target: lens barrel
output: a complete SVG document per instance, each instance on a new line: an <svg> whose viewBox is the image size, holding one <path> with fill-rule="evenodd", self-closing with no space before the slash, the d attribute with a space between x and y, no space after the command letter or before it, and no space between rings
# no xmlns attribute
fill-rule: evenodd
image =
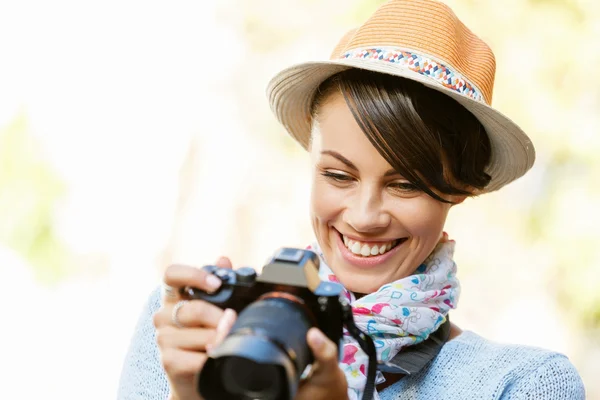
<svg viewBox="0 0 600 400"><path fill-rule="evenodd" d="M213 353L202 370L198 382L199 393L207 400L217 399L222 400L283 400L292 399L296 392L300 376L308 364L313 360L306 342L306 333L313 324L302 305L286 298L272 297L263 299L251 304L241 312L230 333L223 342Z"/></svg>

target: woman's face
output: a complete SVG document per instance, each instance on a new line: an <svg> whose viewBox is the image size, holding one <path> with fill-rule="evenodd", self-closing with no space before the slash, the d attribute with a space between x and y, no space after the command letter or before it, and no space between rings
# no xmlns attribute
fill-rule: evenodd
<svg viewBox="0 0 600 400"><path fill-rule="evenodd" d="M342 284L350 291L361 293L372 293L385 284L413 274L415 270L431 252L441 237L446 217L451 205L437 201L416 188L392 169L367 138L356 122L342 95L337 93L332 95L322 104L313 128L313 141L311 149L313 164L313 182L311 198L311 216L314 232L328 264ZM454 196L443 197L457 203L464 199Z"/></svg>

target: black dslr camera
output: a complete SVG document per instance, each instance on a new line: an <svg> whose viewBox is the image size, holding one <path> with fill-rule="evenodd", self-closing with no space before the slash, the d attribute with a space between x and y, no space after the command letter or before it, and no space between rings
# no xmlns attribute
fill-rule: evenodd
<svg viewBox="0 0 600 400"><path fill-rule="evenodd" d="M319 258L313 251L282 247L264 267L259 277L253 268L246 267L235 270L207 266L203 269L221 278L222 285L215 293L209 293L193 288L184 289L189 299L201 299L223 308L231 308L239 314L231 330L220 346L215 349L199 374L197 381L197 391L205 400L284 400L293 399L303 372L315 360L305 339L307 332L313 326L318 328L340 348L344 326L369 356L368 381L363 399L370 399L373 393L376 368L376 353L372 340L354 325L351 307L343 293L343 287L338 283L321 281L318 275L319 267Z"/></svg>

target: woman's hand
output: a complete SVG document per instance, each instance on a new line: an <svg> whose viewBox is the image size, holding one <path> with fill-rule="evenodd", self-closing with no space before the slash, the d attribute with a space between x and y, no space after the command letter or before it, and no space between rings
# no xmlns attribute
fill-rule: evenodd
<svg viewBox="0 0 600 400"><path fill-rule="evenodd" d="M190 286L210 292L219 287L221 283L218 278L196 267L173 265L166 269L163 280L169 289L173 289L173 293L166 292L163 296L163 305L154 316L153 321L157 331L157 341L163 366L167 375L171 391L171 400L196 400L201 399L196 390L197 386L196 377L204 365L208 357L206 353L207 349L220 343L226 336L236 319L236 314L231 310L223 310L207 302L200 300L192 300L182 303L176 313L177 320L181 326L176 326L173 313L175 306L182 300L178 295L180 288ZM232 268L231 261L223 256L215 265L225 268Z"/></svg>
<svg viewBox="0 0 600 400"><path fill-rule="evenodd" d="M339 400L345 400L348 398L347 391L347 382L344 374L338 365L338 350L336 345L330 340L317 328L311 328L307 334L307 342L313 353L315 358L310 377L301 384L294 400L318 400L322 399Z"/></svg>

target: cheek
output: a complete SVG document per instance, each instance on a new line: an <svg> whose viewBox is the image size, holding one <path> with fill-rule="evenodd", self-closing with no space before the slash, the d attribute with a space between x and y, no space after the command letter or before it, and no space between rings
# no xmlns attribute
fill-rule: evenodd
<svg viewBox="0 0 600 400"><path fill-rule="evenodd" d="M401 212L397 213L397 218L401 221L413 236L427 237L429 235L435 235L433 239L437 240L437 236L443 229L449 209L449 205L440 202L424 196L409 202L403 206Z"/></svg>
<svg viewBox="0 0 600 400"><path fill-rule="evenodd" d="M312 217L322 221L323 222L327 222L333 220L342 211L341 201L343 197L341 191L322 181L317 176L313 183L311 195L311 213Z"/></svg>

